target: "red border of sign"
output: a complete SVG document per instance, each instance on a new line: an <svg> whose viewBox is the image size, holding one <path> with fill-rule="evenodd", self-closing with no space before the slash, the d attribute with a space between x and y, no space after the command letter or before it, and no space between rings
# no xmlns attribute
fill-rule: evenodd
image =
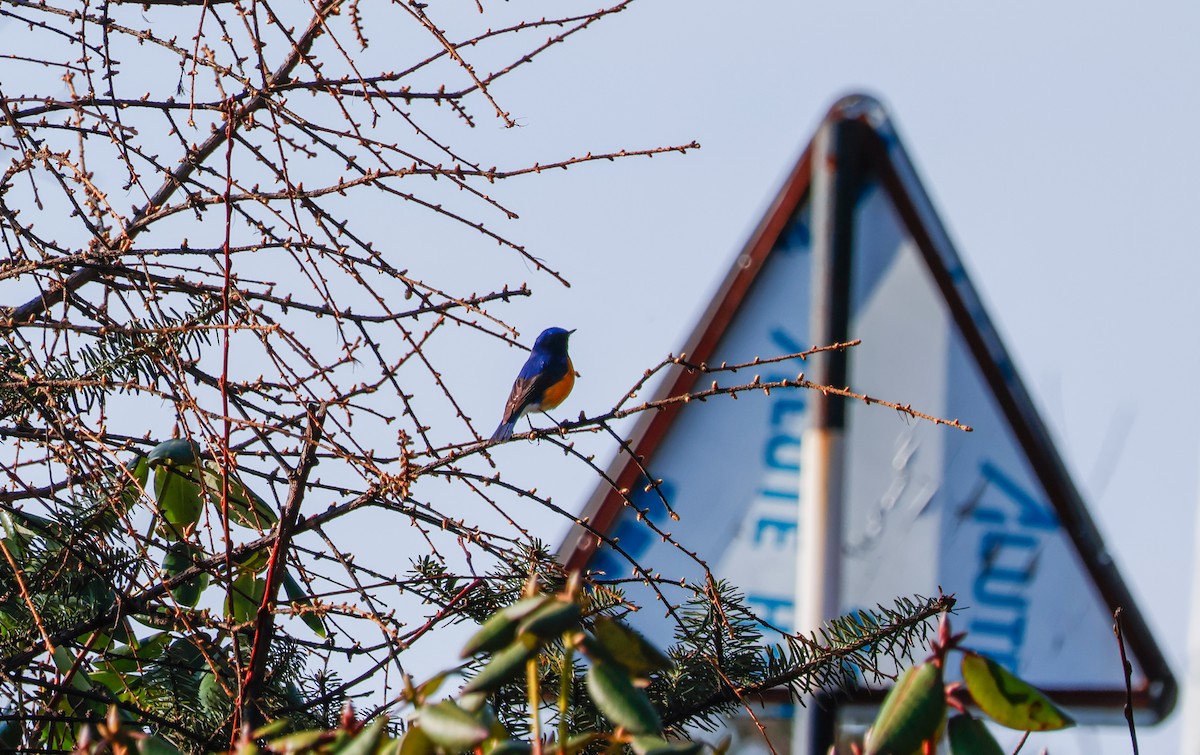
<svg viewBox="0 0 1200 755"><path fill-rule="evenodd" d="M825 124L857 119L870 126L876 137L869 156L872 174L878 177L919 248L966 341L1060 519L1110 610L1121 606L1126 643L1147 677L1133 691L1133 704L1157 722L1173 709L1177 696L1177 682L1107 550L1026 389L1014 369L1003 370L1000 365L1013 365L966 275L956 253L891 126L885 108L869 96L851 95L834 104L824 120ZM808 194L811 186L813 147L811 141L764 217L735 261L723 284L689 338L684 352L691 361L707 361L710 357L781 235ZM626 504L618 490L634 487L641 473L626 456L617 456L608 472L616 487L603 486L594 493L580 518L596 531L609 533ZM631 446L639 458L651 459L682 406L677 404L661 411L643 414L633 429ZM1046 689L1053 698L1069 708L1119 712L1126 701L1123 689L1105 690L1081 689ZM598 547L597 537L577 525L569 534L560 552L569 570L585 567ZM653 398L660 399L692 391L700 376L676 367L663 382ZM1122 682L1118 661L1113 661L1114 677Z"/></svg>

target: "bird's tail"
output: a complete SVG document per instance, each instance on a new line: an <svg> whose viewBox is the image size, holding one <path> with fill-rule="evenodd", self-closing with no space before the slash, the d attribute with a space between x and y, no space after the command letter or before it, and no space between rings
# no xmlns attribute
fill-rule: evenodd
<svg viewBox="0 0 1200 755"><path fill-rule="evenodd" d="M511 439L516 424L516 420L512 420L501 423L491 437L491 442L504 441Z"/></svg>

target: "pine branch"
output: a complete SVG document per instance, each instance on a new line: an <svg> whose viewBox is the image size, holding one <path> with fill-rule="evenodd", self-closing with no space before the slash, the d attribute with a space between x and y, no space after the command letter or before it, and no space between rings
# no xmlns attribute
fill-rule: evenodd
<svg viewBox="0 0 1200 755"><path fill-rule="evenodd" d="M786 688L795 698L823 687L844 686L855 678L846 668L873 669L880 654L897 658L908 653L930 629L924 623L953 608L954 597L942 595L935 598L898 601L895 610L880 608L879 612L864 611L833 621L826 628L805 638L789 638L786 645L766 648L766 655L758 654L740 678L730 659L746 652L745 640L756 637L757 631L742 624L736 625L734 638L726 643L724 664L717 664L715 658L698 648L673 649L673 654L682 659L700 657L701 664L683 664L657 693L666 702L663 723L671 728L718 723L719 717L751 697L773 689ZM722 600L731 612L741 611L737 594L723 586ZM708 679L720 679L706 688L697 684L697 680L704 677L703 664L722 671L719 675L708 673Z"/></svg>

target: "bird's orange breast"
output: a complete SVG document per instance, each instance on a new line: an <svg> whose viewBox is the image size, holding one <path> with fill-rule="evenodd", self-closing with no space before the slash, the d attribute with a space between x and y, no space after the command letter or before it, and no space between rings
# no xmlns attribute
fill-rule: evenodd
<svg viewBox="0 0 1200 755"><path fill-rule="evenodd" d="M561 379L552 385L547 387L540 402L540 412L556 408L565 400L572 390L575 380L575 371L571 362L568 357L566 374Z"/></svg>

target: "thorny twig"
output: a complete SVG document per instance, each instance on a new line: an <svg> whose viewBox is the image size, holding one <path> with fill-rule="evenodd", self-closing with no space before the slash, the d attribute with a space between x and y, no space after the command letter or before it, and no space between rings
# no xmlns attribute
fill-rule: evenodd
<svg viewBox="0 0 1200 755"><path fill-rule="evenodd" d="M659 147L588 151L587 146L517 164L457 148L457 135L483 121L512 125L497 83L630 6L630 0L571 14L530 9L523 19L465 21L437 7L397 4L359 9L342 0L287 4L272 0L145 0L83 4L54 0L2 0L0 21L24 29L0 55L0 293L9 304L0 311L0 514L43 516L50 523L35 532L71 558L37 570L6 549L6 583L29 624L0 638L0 690L37 715L57 715L63 680L37 659L48 650L102 637L76 654L77 667L101 668L121 649L129 616L190 648L236 706L241 723L250 721L292 657L324 670L346 657L349 671L287 714L312 714L351 696L374 694L379 705L395 698L379 676L399 668L399 657L472 601L480 581L523 578L536 544L530 509L575 522L577 517L530 486L499 477L469 410L470 387L446 367L446 350L477 352L519 339L502 306L533 291L525 282L504 280L480 292L436 280L423 266L437 255L470 267L480 247L516 257L543 279L568 281L499 225L517 215L499 192L504 182L587 165L686 153L700 146L684 138ZM745 382L633 405L645 382L668 368L730 374L845 344L740 365L700 366L672 356L652 370L609 410L526 438L606 430L610 421L677 402L812 386L803 380ZM138 460L168 438L187 438L200 448L202 516L184 528L166 522L160 497L173 471L160 469L148 478ZM251 619L238 621L220 604L180 605L179 589L210 578L229 595L242 568L266 584ZM102 578L105 598L74 612L47 613L33 598L72 569ZM226 745L237 731L206 730L179 711L123 701L122 709L209 750ZM280 606L279 591L288 563L300 568L312 601L294 611L328 620L329 638L319 643ZM614 538L592 529L657 595L662 611L682 623L667 590L682 581L639 561ZM238 525L230 516L236 478L281 515L275 528ZM647 527L710 577L702 558L639 508ZM593 459L554 438L589 473L606 478ZM441 223L433 246L412 230L427 219ZM388 29L386 50L371 49L372 23ZM377 537L347 548L343 527ZM187 563L168 571L166 557L183 551ZM826 386L819 389L873 403L873 398ZM66 690L99 704L104 693ZM913 417L925 416L903 405L880 402Z"/></svg>

